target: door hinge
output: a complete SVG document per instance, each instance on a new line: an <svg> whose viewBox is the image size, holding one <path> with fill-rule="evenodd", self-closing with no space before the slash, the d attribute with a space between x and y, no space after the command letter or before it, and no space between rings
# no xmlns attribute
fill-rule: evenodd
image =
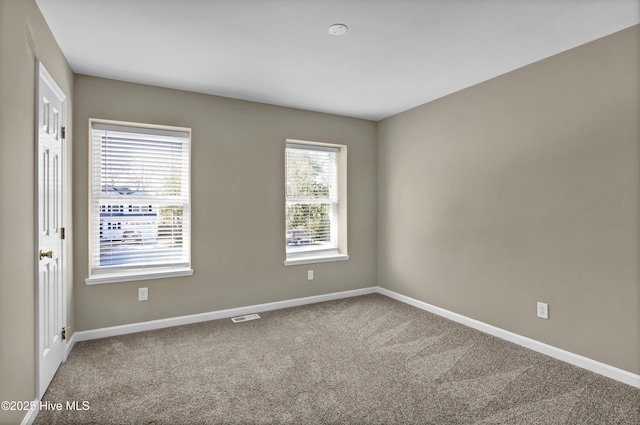
<svg viewBox="0 0 640 425"><path fill-rule="evenodd" d="M66 139L66 127L64 126L62 127L61 128L61 137L64 139Z"/></svg>
<svg viewBox="0 0 640 425"><path fill-rule="evenodd" d="M62 340L66 340L66 327L62 327L61 334L61 338Z"/></svg>
<svg viewBox="0 0 640 425"><path fill-rule="evenodd" d="M66 232L65 227L62 227L61 230L61 238L63 241L66 237Z"/></svg>

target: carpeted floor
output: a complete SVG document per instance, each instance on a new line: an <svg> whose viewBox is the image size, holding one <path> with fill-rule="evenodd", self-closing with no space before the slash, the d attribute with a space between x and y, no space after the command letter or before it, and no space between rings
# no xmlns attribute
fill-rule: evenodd
<svg viewBox="0 0 640 425"><path fill-rule="evenodd" d="M41 410L34 424L445 424L640 424L640 389L597 375L377 294L263 313L260 320L234 324L228 319L77 343L43 397L43 402L63 403L63 411ZM66 402L77 400L79 410L67 410Z"/></svg>

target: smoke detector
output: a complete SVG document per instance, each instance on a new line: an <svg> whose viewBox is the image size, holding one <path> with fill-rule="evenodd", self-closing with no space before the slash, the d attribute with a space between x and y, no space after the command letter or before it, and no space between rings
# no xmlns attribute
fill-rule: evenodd
<svg viewBox="0 0 640 425"><path fill-rule="evenodd" d="M339 24L334 24L329 27L328 32L332 35L341 35L345 34L348 30L348 28L346 25L337 23Z"/></svg>

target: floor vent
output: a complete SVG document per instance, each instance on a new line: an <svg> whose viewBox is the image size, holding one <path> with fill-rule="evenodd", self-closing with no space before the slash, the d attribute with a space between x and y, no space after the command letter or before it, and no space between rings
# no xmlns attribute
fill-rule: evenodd
<svg viewBox="0 0 640 425"><path fill-rule="evenodd" d="M257 314L250 314L248 315L240 316L232 318L231 317L232 322L237 323L253 320L259 319L261 317Z"/></svg>

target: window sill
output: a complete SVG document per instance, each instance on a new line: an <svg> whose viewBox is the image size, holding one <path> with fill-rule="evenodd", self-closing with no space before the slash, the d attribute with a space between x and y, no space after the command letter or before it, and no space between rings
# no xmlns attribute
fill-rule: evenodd
<svg viewBox="0 0 640 425"><path fill-rule="evenodd" d="M326 253L312 252L307 252L294 255L288 255L286 260L284 261L284 265L287 266L307 264L320 263L324 262L345 261L349 259L348 255L335 252Z"/></svg>
<svg viewBox="0 0 640 425"><path fill-rule="evenodd" d="M174 268L172 269L132 271L116 273L97 274L85 279L85 284L90 285L117 283L144 280L189 276L193 275L193 269L189 268Z"/></svg>

